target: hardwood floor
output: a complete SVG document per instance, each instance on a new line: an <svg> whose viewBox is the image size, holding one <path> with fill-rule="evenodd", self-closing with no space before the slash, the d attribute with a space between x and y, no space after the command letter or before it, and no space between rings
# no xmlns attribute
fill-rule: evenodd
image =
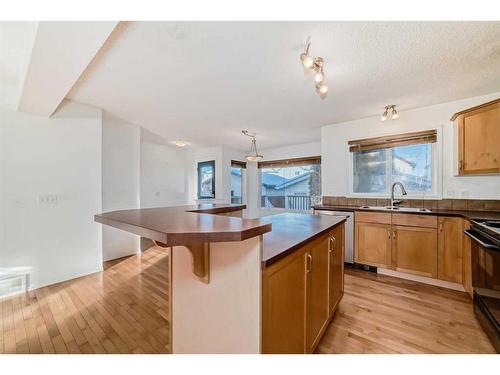
<svg viewBox="0 0 500 375"><path fill-rule="evenodd" d="M345 293L336 313L317 348L317 353L495 353L494 349L474 316L471 300L466 293L446 289L392 277L348 269L346 269L345 280Z"/></svg>
<svg viewBox="0 0 500 375"><path fill-rule="evenodd" d="M105 263L105 271L36 290L26 295L0 300L0 353L168 353L169 330L168 313L168 257L165 251L153 248L139 255Z"/></svg>
<svg viewBox="0 0 500 375"><path fill-rule="evenodd" d="M139 255L105 263L105 271L36 290L26 295L0 300L0 353L168 353L169 328L168 315L169 302L168 293L168 257L163 249L152 248ZM465 293L448 290L391 277L350 270L346 270L345 283L345 293L336 314L317 348L317 353L494 353L493 349L475 318L470 300Z"/></svg>

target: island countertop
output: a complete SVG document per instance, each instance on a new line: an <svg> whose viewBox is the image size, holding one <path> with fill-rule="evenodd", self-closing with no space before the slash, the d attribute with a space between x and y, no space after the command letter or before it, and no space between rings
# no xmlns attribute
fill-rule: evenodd
<svg viewBox="0 0 500 375"><path fill-rule="evenodd" d="M318 237L335 226L345 221L347 217L341 216L316 215L293 213L283 213L262 218L261 220L267 222L272 223L272 231L263 235L263 248L262 269L266 268L287 256L310 241Z"/></svg>
<svg viewBox="0 0 500 375"><path fill-rule="evenodd" d="M249 219L217 215L246 209L246 205L222 204L198 204L200 205L123 210L104 213L95 215L95 221L157 241L167 246L188 245L198 243L242 241L263 234L262 263L263 269L292 253L297 249L345 220L345 217L291 213L285 213L263 217L258 219Z"/></svg>
<svg viewBox="0 0 500 375"><path fill-rule="evenodd" d="M268 221L264 221L260 219L244 219L235 217L216 215L218 214L237 211L245 209L246 205L220 204L199 204L182 206L123 210L104 213L95 215L95 221L157 241L169 246L184 245L207 242L221 242L240 241L270 232L273 225Z"/></svg>

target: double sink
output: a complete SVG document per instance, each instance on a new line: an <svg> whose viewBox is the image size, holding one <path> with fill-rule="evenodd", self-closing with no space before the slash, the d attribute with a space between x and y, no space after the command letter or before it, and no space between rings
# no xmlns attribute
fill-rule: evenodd
<svg viewBox="0 0 500 375"><path fill-rule="evenodd" d="M360 209L374 210L381 211L388 211L409 212L421 212L425 213L425 212L429 213L432 211L426 208L412 208L408 207L390 206L361 206Z"/></svg>

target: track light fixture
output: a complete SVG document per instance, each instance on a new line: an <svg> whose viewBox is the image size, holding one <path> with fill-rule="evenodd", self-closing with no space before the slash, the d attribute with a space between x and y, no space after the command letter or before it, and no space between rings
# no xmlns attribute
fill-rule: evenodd
<svg viewBox="0 0 500 375"><path fill-rule="evenodd" d="M256 162L257 162L263 159L263 156L258 153L256 143L256 133L249 133L248 130L242 130L242 133L246 136L251 138L251 145L249 154L244 157L249 161Z"/></svg>
<svg viewBox="0 0 500 375"><path fill-rule="evenodd" d="M313 70L315 71L314 78L315 85L317 93L322 96L326 95L328 90L328 86L324 82L325 78L323 64L324 66L324 59L321 57L313 57L309 54L310 44L310 37L308 37L305 47L305 51L300 55L300 59L302 64L304 68Z"/></svg>
<svg viewBox="0 0 500 375"><path fill-rule="evenodd" d="M395 105L390 105L386 106L382 116L380 120L382 121L386 121L389 117L389 112L391 112L390 117L394 120L398 118L399 118L399 114L395 108Z"/></svg>

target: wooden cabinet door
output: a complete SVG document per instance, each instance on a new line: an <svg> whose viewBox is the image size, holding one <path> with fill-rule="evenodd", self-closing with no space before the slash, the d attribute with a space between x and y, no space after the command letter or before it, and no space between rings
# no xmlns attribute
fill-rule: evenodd
<svg viewBox="0 0 500 375"><path fill-rule="evenodd" d="M308 252L306 252L306 352L311 353L313 352L329 319L329 295L328 291L329 277L329 247L330 237L327 235L312 243Z"/></svg>
<svg viewBox="0 0 500 375"><path fill-rule="evenodd" d="M402 226L393 226L393 238L396 257L396 270L420 275L437 278L437 230L433 228Z"/></svg>
<svg viewBox="0 0 500 375"><path fill-rule="evenodd" d="M463 228L462 219L454 217L439 217L438 246L438 277L439 279L453 282L462 283L462 260Z"/></svg>
<svg viewBox="0 0 500 375"><path fill-rule="evenodd" d="M262 285L262 353L304 353L305 349L306 297L306 268L305 249L298 251L263 271Z"/></svg>
<svg viewBox="0 0 500 375"><path fill-rule="evenodd" d="M343 224L334 228L334 230L330 233L331 237L329 249L329 315L332 316L343 295L344 285L344 246L345 226Z"/></svg>
<svg viewBox="0 0 500 375"><path fill-rule="evenodd" d="M355 251L356 262L359 263L388 268L391 267L391 224L381 224L373 223L357 222L355 229L356 232Z"/></svg>
<svg viewBox="0 0 500 375"><path fill-rule="evenodd" d="M477 174L500 173L500 102L496 101L488 105L482 106L462 114L458 117L459 147L459 175Z"/></svg>

